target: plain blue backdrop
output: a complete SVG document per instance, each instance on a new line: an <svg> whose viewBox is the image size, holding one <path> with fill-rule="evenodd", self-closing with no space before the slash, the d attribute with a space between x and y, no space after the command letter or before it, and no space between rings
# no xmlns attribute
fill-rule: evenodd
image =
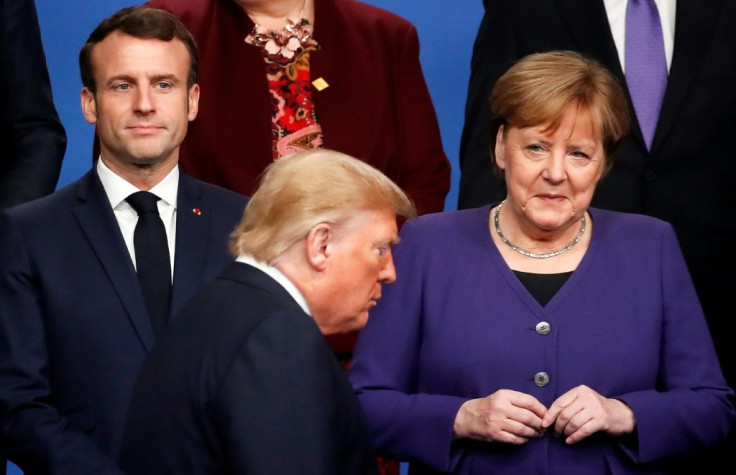
<svg viewBox="0 0 736 475"><path fill-rule="evenodd" d="M421 50L421 61L440 124L444 148L452 164L452 187L446 201L446 209L456 209L459 177L458 154L473 41L482 15L482 0L363 0L368 3L390 10L410 20L418 28ZM91 166L91 148L94 128L83 119L80 109L81 82L78 69L77 56L80 48L93 28L104 18L121 8L140 3L120 0L36 0L55 102L68 137L68 144L58 187L63 186L80 177ZM12 465L7 473L14 475L22 473Z"/></svg>

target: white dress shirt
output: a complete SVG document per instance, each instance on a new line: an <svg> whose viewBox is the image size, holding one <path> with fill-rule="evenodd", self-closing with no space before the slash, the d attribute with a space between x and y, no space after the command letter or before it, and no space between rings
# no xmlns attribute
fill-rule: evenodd
<svg viewBox="0 0 736 475"><path fill-rule="evenodd" d="M136 266L134 243L134 232L138 219L137 213L125 199L134 192L142 191L115 173L106 166L102 159L97 159L97 172L112 207L134 266ZM179 178L179 170L177 166L149 191L161 198L157 203L160 216L163 222L167 235L170 257L172 281L173 281L176 229L176 208Z"/></svg>

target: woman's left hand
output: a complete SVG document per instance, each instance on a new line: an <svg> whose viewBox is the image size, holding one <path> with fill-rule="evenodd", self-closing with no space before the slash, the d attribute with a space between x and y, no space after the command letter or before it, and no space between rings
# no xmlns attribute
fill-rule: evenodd
<svg viewBox="0 0 736 475"><path fill-rule="evenodd" d="M554 427L554 434L559 437L565 435L565 443L572 444L578 442L599 431L617 436L633 432L635 425L635 417L633 412L628 406L618 399L606 398L584 384L570 390L555 400L542 420L542 428Z"/></svg>

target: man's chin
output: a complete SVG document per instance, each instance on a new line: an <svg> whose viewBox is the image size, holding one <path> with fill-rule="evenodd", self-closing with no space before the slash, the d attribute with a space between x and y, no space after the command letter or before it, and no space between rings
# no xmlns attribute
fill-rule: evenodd
<svg viewBox="0 0 736 475"><path fill-rule="evenodd" d="M160 153L152 152L146 153L140 153L132 157L132 164L137 167L141 169L146 169L154 167L166 161L166 156Z"/></svg>
<svg viewBox="0 0 736 475"><path fill-rule="evenodd" d="M347 331L356 331L362 329L366 325L369 318L369 310L365 310L354 320L350 323L353 323L353 327Z"/></svg>
<svg viewBox="0 0 736 475"><path fill-rule="evenodd" d="M320 325L317 320L317 323L321 331L324 335L329 335L349 333L355 331L361 330L367 323L369 316L368 310L365 310L357 316L346 317L337 322L333 325L328 326L324 325Z"/></svg>

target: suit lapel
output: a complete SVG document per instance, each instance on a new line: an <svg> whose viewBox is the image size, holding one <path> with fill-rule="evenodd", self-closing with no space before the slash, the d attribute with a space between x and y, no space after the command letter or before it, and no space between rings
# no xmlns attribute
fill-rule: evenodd
<svg viewBox="0 0 736 475"><path fill-rule="evenodd" d="M172 314L176 313L186 300L194 294L201 284L206 264L210 242L210 234L213 210L207 208L203 203L202 186L181 172L178 190L176 228L176 239L174 273L172 296Z"/></svg>
<svg viewBox="0 0 736 475"><path fill-rule="evenodd" d="M652 145L653 154L660 147L667 133L674 123L678 113L699 70L701 61L710 42L722 0L709 1L697 0L678 0L676 8L674 51L666 91L661 110L657 128Z"/></svg>
<svg viewBox="0 0 736 475"><path fill-rule="evenodd" d="M722 0L709 1L695 0L678 0L676 8L676 17L674 50L667 88L651 150L653 154L660 147L667 133L674 123L688 91L698 71L703 52L710 41L713 29ZM625 77L619 61L602 1L574 0L555 0L567 25L569 31L581 52L602 62L619 80L626 89ZM632 136L641 146L645 147L641 131L638 124L632 128ZM632 107L632 117L636 118Z"/></svg>
<svg viewBox="0 0 736 475"><path fill-rule="evenodd" d="M637 121L629 95L623 70L619 58L617 49L611 32L607 14L602 0L555 0L560 8L562 17L566 22L570 34L574 39L579 51L584 54L601 62L616 78L624 90L629 101L630 112L634 121L631 132L632 137L638 142L641 147L646 148L642 133Z"/></svg>
<svg viewBox="0 0 736 475"><path fill-rule="evenodd" d="M625 81L615 44L612 37L605 8L601 0L555 0L560 11L561 16L565 21L569 33L581 53L600 62L610 70L620 81Z"/></svg>
<svg viewBox="0 0 736 475"><path fill-rule="evenodd" d="M121 302L146 349L150 351L154 343L154 335L144 298L130 257L107 196L96 172L90 171L79 181L78 204L73 211L90 245L100 261L119 297Z"/></svg>

